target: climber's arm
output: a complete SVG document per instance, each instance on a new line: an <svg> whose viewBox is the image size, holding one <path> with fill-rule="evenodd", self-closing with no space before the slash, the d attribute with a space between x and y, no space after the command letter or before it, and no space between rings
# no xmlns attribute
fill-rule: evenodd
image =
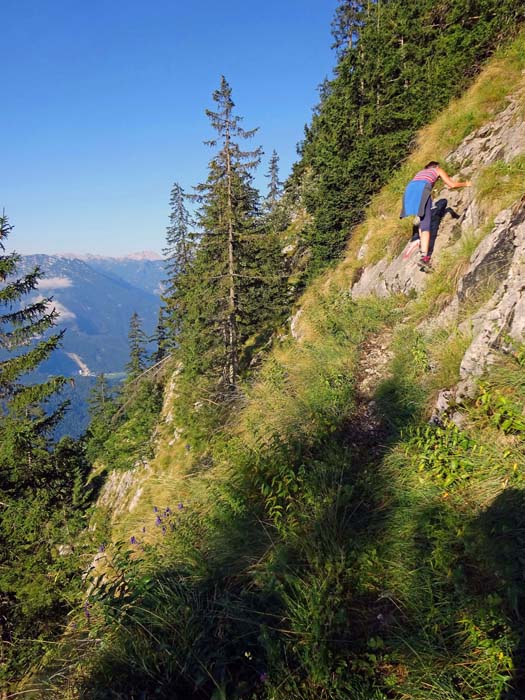
<svg viewBox="0 0 525 700"><path fill-rule="evenodd" d="M439 175L446 185L448 187L452 189L456 188L467 187L471 186L471 181L467 181L463 182L454 181L442 168L439 167L435 169Z"/></svg>

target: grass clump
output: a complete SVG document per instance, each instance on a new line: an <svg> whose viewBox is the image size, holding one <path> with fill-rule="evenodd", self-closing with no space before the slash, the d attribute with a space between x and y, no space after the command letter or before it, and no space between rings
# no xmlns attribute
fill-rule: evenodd
<svg viewBox="0 0 525 700"><path fill-rule="evenodd" d="M523 193L523 184L525 173L525 156L520 155L507 162L500 160L483 168L480 173L476 186L476 197L480 202L484 213L487 218L493 217L499 212L514 203Z"/></svg>

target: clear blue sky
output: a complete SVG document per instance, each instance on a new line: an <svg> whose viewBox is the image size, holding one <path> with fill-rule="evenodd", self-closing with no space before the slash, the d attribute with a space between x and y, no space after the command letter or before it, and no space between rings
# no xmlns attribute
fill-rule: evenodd
<svg viewBox="0 0 525 700"><path fill-rule="evenodd" d="M211 151L201 143L212 135L204 110L214 106L211 97L223 73L232 87L238 113L244 117L244 128L261 127L253 145L262 145L266 153L256 181L259 186L266 186L267 159L274 147L281 157L281 175L284 180L296 158L296 145L318 99L318 87L335 64L330 25L338 0L203 0L196 2L180 0L1 0L2 52L0 130L1 140L0 201L15 228L7 245L23 253L85 252L115 255L146 249L161 251L169 212L168 201L172 182L178 180L186 190L205 179Z"/></svg>

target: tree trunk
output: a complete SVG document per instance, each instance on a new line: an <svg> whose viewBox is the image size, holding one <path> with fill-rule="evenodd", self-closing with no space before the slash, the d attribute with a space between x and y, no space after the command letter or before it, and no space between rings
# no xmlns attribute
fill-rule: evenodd
<svg viewBox="0 0 525 700"><path fill-rule="evenodd" d="M230 140L229 130L226 131L226 138L225 149L227 172L227 194L228 200L227 205L228 227L228 270L229 292L229 302L227 326L227 341L228 345L227 350L228 359L227 372L228 381L231 387L235 387L237 377L238 369L237 326L236 320L237 310L237 305L235 279L235 241L233 221L233 203Z"/></svg>

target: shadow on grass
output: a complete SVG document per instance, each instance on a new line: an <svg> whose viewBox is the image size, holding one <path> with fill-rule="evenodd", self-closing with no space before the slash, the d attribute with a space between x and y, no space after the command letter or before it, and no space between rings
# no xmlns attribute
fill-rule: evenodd
<svg viewBox="0 0 525 700"><path fill-rule="evenodd" d="M145 568L125 559L121 571L127 582L127 594L109 590L102 606L111 630L83 683L81 695L85 700L183 700L256 699L295 700L342 699L368 700L388 697L387 683L405 671L394 655L405 648L399 640L402 636L439 663L441 653L459 657L462 651L455 623L464 603L476 599L475 587L484 572L483 595L499 586L508 600L510 624L520 640L515 651L516 669L522 664L523 634L518 627L523 603L519 585L523 580L523 493L507 491L468 526L472 566L466 566L465 549L454 541L455 531L465 518L446 503L400 505L398 486L384 467L383 456L400 441L403 430L420 421L426 394L419 388L408 358L393 366L392 377L380 383L371 413L361 400L352 414L343 417L308 448L294 439L282 446L274 445L255 464L244 456L241 480L221 486L221 496L209 513L187 513L187 522L177 533L178 543L159 560L156 552ZM396 538L393 516L404 508L416 519L416 536L407 548L423 573L414 577L414 605L402 607L391 592L382 557L389 556L388 543ZM443 537L452 560L463 564L451 579L447 579L447 566L443 564L437 581L433 562L436 532ZM510 691L499 700L518 700L524 681L517 671ZM435 651L418 632L418 628L438 626ZM445 681L452 697L463 697L452 666ZM266 492L253 477L262 470L270 487ZM381 663L382 643L395 652L386 663ZM271 515L269 503L282 509L280 519ZM282 486L287 494L282 500L272 500ZM435 608L442 616L431 620ZM418 607L427 618L418 617Z"/></svg>
<svg viewBox="0 0 525 700"><path fill-rule="evenodd" d="M491 504L470 526L471 535L479 541L485 565L492 573L496 593L501 596L508 621L518 640L513 655L513 667L512 678L507 689L501 695L500 700L523 700L525 696L525 511L525 493L517 489L509 488L498 495Z"/></svg>
<svg viewBox="0 0 525 700"><path fill-rule="evenodd" d="M475 667L476 654L464 665L460 663L466 653L463 643L467 631L463 625L469 618L474 627L481 620L482 635L487 635L487 645L493 640L495 649L513 645L511 678L507 686L498 696L498 700L524 700L525 689L525 491L513 488L504 489L483 512L477 513L461 501L452 502L444 489L437 488L430 501L413 502L406 514L413 519L413 563L406 566L415 572L406 601L405 618L393 620L393 648L403 649L406 639L416 659L434 657L437 669L443 663L441 671L435 674L431 667L421 669L421 681L429 689L433 683L451 698L470 697L468 688L476 682L476 675L464 675L464 668ZM376 392L375 401L382 423L382 434L386 450L402 440L403 431L411 425L420 423L423 417L424 394L410 378L406 366L407 359L399 365L394 362L392 377L382 382ZM488 651L487 659L480 664L481 673L491 674L491 663L497 663ZM456 535L463 530L464 536Z"/></svg>
<svg viewBox="0 0 525 700"><path fill-rule="evenodd" d="M367 652L369 639L380 628L382 616L390 614L388 601L381 600L371 584L375 564L372 543L387 526L393 503L389 485L381 472L378 459L365 459L365 451L348 445L348 418L343 418L339 427L308 448L289 444L283 449L267 456L268 463L257 467L278 475L282 462L287 464L286 478L292 479L289 498L283 501L283 518L273 523L245 465L246 475L241 484L228 487L228 499L235 507L220 505L199 538L199 523L189 521L178 537L192 540L182 559L175 553L165 558L166 565L140 572L128 557L122 564L122 575L127 581L128 591L123 597L112 583L102 598L102 605L114 631L91 672L82 681L81 696L87 700L118 700L122 698L153 699L267 698L266 677L275 682L274 697L307 700L320 697L343 698L353 687L356 698L371 698L367 668L361 674L354 669Z"/></svg>

